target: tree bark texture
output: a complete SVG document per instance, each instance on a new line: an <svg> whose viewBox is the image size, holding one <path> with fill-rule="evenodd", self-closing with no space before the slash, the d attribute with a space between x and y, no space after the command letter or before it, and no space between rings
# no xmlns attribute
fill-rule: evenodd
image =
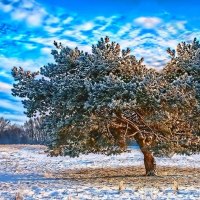
<svg viewBox="0 0 200 200"><path fill-rule="evenodd" d="M144 156L144 163L147 177L148 176L155 176L157 175L156 168L156 162L152 152L151 152L147 150L143 150L141 149L142 152Z"/></svg>

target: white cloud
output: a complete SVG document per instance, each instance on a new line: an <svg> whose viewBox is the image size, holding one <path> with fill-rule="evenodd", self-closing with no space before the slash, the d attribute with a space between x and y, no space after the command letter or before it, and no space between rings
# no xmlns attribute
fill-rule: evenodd
<svg viewBox="0 0 200 200"><path fill-rule="evenodd" d="M35 26L39 26L41 25L43 21L44 13L40 10L33 12L28 11L24 9L16 9L11 15L14 20L23 21L24 21L28 24L27 25L32 27Z"/></svg>
<svg viewBox="0 0 200 200"><path fill-rule="evenodd" d="M41 53L50 55L52 49L47 47L45 47L41 49Z"/></svg>
<svg viewBox="0 0 200 200"><path fill-rule="evenodd" d="M14 103L8 100L2 99L0 99L0 108L3 108L15 111L19 111L23 110L23 108L21 102L16 102Z"/></svg>
<svg viewBox="0 0 200 200"><path fill-rule="evenodd" d="M11 93L12 84L8 84L3 82L0 82L0 92Z"/></svg>
<svg viewBox="0 0 200 200"><path fill-rule="evenodd" d="M88 31L94 28L94 23L92 22L87 22L79 25L77 25L73 28L76 30L84 31Z"/></svg>
<svg viewBox="0 0 200 200"><path fill-rule="evenodd" d="M73 21L73 17L69 17L65 19L62 23L64 24L68 24Z"/></svg>
<svg viewBox="0 0 200 200"><path fill-rule="evenodd" d="M13 5L14 1L13 0L11 4L0 3L0 7L2 11L6 12L10 12L10 15L14 21L15 20L25 22L30 26L39 26L42 24L44 15L45 16L49 16L50 19L52 15L48 15L48 14L37 2L33 0L27 1L29 0L21 0L20 3Z"/></svg>
<svg viewBox="0 0 200 200"><path fill-rule="evenodd" d="M185 23L186 25L187 21L180 21L176 22L176 25L179 30L185 30L186 28L185 27Z"/></svg>
<svg viewBox="0 0 200 200"><path fill-rule="evenodd" d="M157 34L161 37L163 38L167 38L170 37L170 33L163 28L159 29L156 29Z"/></svg>
<svg viewBox="0 0 200 200"><path fill-rule="evenodd" d="M40 67L43 66L44 62L42 58L42 57L38 59L33 61L34 60L28 60L13 58L8 58L0 55L0 60L1 60L0 64L0 68L11 72L10 70L14 67L12 66L17 66L17 67L21 66L22 67L26 70L36 71L39 70ZM47 61L45 59L45 65Z"/></svg>
<svg viewBox="0 0 200 200"><path fill-rule="evenodd" d="M37 37L32 37L34 38L30 38L29 41L34 42L40 44L46 44L54 46L53 45L53 41L58 39L59 38L56 39L56 37L49 38Z"/></svg>
<svg viewBox="0 0 200 200"><path fill-rule="evenodd" d="M22 20L26 18L27 16L27 12L26 11L22 9L17 9L19 10L15 10L14 13L13 11L11 15L14 20Z"/></svg>
<svg viewBox="0 0 200 200"><path fill-rule="evenodd" d="M7 5L0 2L0 10L2 10L4 12L10 12L13 8L13 6L8 4Z"/></svg>
<svg viewBox="0 0 200 200"><path fill-rule="evenodd" d="M36 38L32 38L29 40L37 43L40 44L44 45L42 44L47 44L52 46L52 49L56 49L55 48L53 44L54 39L55 41L62 42L63 46L67 46L71 48L74 48L80 46L78 42L73 41L66 39L59 39L59 37L43 38L40 37ZM51 48L50 47L46 47L44 46L41 50L41 52L46 54L46 53L50 51ZM45 60L45 65L46 63L50 60ZM78 35L78 31L77 33L73 32L74 34ZM86 35L84 38L87 39ZM54 57L50 55L50 54L48 55L52 57ZM64 32L63 35L65 35Z"/></svg>
<svg viewBox="0 0 200 200"><path fill-rule="evenodd" d="M99 31L103 31L108 27L111 25L112 25L112 23L116 17L117 16L114 16L107 18L100 16L95 19L98 20L99 20L105 23L105 24L98 29Z"/></svg>
<svg viewBox="0 0 200 200"><path fill-rule="evenodd" d="M171 24L167 24L166 26L167 30L168 33L173 34L177 34L178 32L177 27L175 27L175 26Z"/></svg>
<svg viewBox="0 0 200 200"><path fill-rule="evenodd" d="M134 23L138 25L147 29L151 29L156 27L156 26L162 22L162 20L160 18L156 17L138 17L140 18L136 18L134 21Z"/></svg>
<svg viewBox="0 0 200 200"><path fill-rule="evenodd" d="M30 50L37 48L36 45L34 45L29 43L25 43L24 46L25 47Z"/></svg>
<svg viewBox="0 0 200 200"><path fill-rule="evenodd" d="M57 23L61 20L59 18L51 15L49 15L48 19L44 22L47 24L52 24Z"/></svg>
<svg viewBox="0 0 200 200"><path fill-rule="evenodd" d="M74 48L80 45L76 42L68 40L63 40L63 45L66 46L71 47L69 48Z"/></svg>
<svg viewBox="0 0 200 200"><path fill-rule="evenodd" d="M42 24L42 20L43 16L41 13L36 13L38 14L34 13L31 15L26 17L28 18L25 20L27 20L27 24L30 26L40 26Z"/></svg>
<svg viewBox="0 0 200 200"><path fill-rule="evenodd" d="M117 33L117 34L119 37L123 35L128 32L130 32L131 28L131 23L128 23L124 25Z"/></svg>
<svg viewBox="0 0 200 200"><path fill-rule="evenodd" d="M140 34L141 30L139 29L133 29L135 30L130 30L128 34L128 36L134 39L136 37Z"/></svg>
<svg viewBox="0 0 200 200"><path fill-rule="evenodd" d="M5 77L3 78L11 79L11 74L6 71L1 69L0 72L0 77Z"/></svg>
<svg viewBox="0 0 200 200"><path fill-rule="evenodd" d="M81 29L74 29L72 30L67 30L62 33L62 35L67 36L69 36L75 38L75 39L81 41L86 40L89 38L87 36L82 34L80 30Z"/></svg>
<svg viewBox="0 0 200 200"><path fill-rule="evenodd" d="M107 21L107 18L103 16L98 16L94 19L102 21Z"/></svg>
<svg viewBox="0 0 200 200"><path fill-rule="evenodd" d="M92 49L90 45L79 45L79 49L84 51L85 52L91 53L92 51Z"/></svg>
<svg viewBox="0 0 200 200"><path fill-rule="evenodd" d="M49 33L55 33L60 31L63 29L60 27L55 27L49 26L45 26L44 29Z"/></svg>
<svg viewBox="0 0 200 200"><path fill-rule="evenodd" d="M34 6L32 1L28 0L23 0L23 7L26 8L32 8Z"/></svg>
<svg viewBox="0 0 200 200"><path fill-rule="evenodd" d="M21 125L23 125L26 120L28 120L28 118L24 115L26 114L20 113L22 114L17 113L19 114L15 114L7 112L2 112L4 113L0 113L0 115L4 117L4 118L9 120L12 122L10 123L15 123Z"/></svg>

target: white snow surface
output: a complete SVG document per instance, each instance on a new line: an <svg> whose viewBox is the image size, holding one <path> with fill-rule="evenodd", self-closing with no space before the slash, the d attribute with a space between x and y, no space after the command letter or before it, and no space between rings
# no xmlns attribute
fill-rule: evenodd
<svg viewBox="0 0 200 200"><path fill-rule="evenodd" d="M101 168L105 168L109 167L116 168L124 166L138 166L143 165L143 156L138 148L132 148L131 152L118 155L107 156L100 154L94 154L82 155L77 158L64 157L60 156L56 157L49 157L44 151L46 147L38 145L20 145L18 149L17 145L0 145L0 200L8 200L15 199L18 194L22 196L23 198L28 200L43 199L53 199L57 200L62 199L70 200L79 199L98 199L103 200L107 199L111 200L118 199L193 199L200 199L200 191L193 187L182 190L175 194L171 188L166 188L163 190L159 190L156 188L142 188L138 190L131 188L127 188L119 193L117 182L116 187L101 185L94 185L91 183L83 183L70 180L45 178L44 173L58 173L70 169ZM157 165L162 166L187 167L200 168L200 154L196 154L191 156L175 155L170 158L156 158Z"/></svg>
<svg viewBox="0 0 200 200"><path fill-rule="evenodd" d="M13 151L11 146L8 151L6 145L0 147L0 160L8 164L6 165L0 165L0 173L6 171L10 172L25 173L30 172L39 174L48 171L55 172L59 172L68 169L98 168L112 167L116 167L135 166L143 165L143 156L138 148L132 148L130 153L123 153L119 155L114 155L108 156L101 154L95 154L81 155L76 158L64 157L60 156L56 157L50 157L45 154L43 150L47 149L43 146L30 145L26 145L19 150L13 147ZM157 166L190 167L196 168L200 167L200 154L195 154L190 156L182 155L175 155L170 158L162 157L156 158Z"/></svg>

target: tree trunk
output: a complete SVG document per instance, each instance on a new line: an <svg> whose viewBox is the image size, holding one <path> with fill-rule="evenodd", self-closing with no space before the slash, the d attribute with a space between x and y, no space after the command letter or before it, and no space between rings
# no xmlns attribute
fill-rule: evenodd
<svg viewBox="0 0 200 200"><path fill-rule="evenodd" d="M134 135L134 138L140 147L141 150L144 156L144 163L146 171L146 175L149 176L155 176L157 175L156 168L156 162L152 152L146 148L153 142L153 138L151 137L144 137L141 131L138 127L139 126L132 121L131 121L125 117L122 116L121 113L117 113L116 111L115 115L116 113L117 118L121 120L121 122L128 124L131 129L130 134ZM146 126L143 121L142 120L142 124ZM152 131L148 126L146 127L150 129L151 133Z"/></svg>
<svg viewBox="0 0 200 200"><path fill-rule="evenodd" d="M156 168L156 162L152 152L148 149L148 143L146 143L146 141L144 137L143 138L140 134L136 134L138 135L135 135L136 142L137 142L144 156L144 163L146 172L146 176L155 176L157 175Z"/></svg>
<svg viewBox="0 0 200 200"><path fill-rule="evenodd" d="M156 168L156 162L152 152L148 149L149 145L149 140L148 142L147 138L143 137L141 133L139 133L135 135L135 139L139 146L144 156L144 163L146 172L146 176L155 176L157 175ZM151 143L153 142L151 141L150 141Z"/></svg>
<svg viewBox="0 0 200 200"><path fill-rule="evenodd" d="M146 176L155 176L157 175L156 168L156 162L152 152L151 152L147 150L143 150L141 149L142 152L144 156L144 163L146 172Z"/></svg>

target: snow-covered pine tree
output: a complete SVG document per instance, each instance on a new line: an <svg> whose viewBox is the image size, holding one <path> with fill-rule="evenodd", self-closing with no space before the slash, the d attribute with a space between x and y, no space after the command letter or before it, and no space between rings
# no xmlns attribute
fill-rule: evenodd
<svg viewBox="0 0 200 200"><path fill-rule="evenodd" d="M174 81L176 79L187 79L187 85L192 87L195 91L195 99L196 97L199 102L200 100L200 46L199 42L195 37L194 40L190 43L182 42L177 45L177 47L176 51L174 50L168 49L168 53L170 54L170 52L174 52L174 56L171 56L171 60L163 70L166 74L166 76L170 82Z"/></svg>
<svg viewBox="0 0 200 200"><path fill-rule="evenodd" d="M135 139L144 155L144 162L147 175L156 175L156 164L153 155L153 151L160 155L172 153L173 152L190 152L192 145L188 145L192 138L199 139L191 129L192 124L188 122L187 112L191 113L194 106L198 105L198 100L191 95L196 92L192 86L186 87L188 78L180 79L179 76L174 76L174 71L166 68L161 72L151 69L146 68L142 63L144 58L137 60L134 56L130 54L130 49L121 50L119 43L111 42L108 37L102 38L97 44L92 46L92 53L83 52L77 48L71 49L54 42L57 50L51 51L56 63L49 64L41 68L39 72L32 73L19 68L13 67L12 74L16 82L13 87L12 91L14 96L18 96L24 98L23 102L28 117L39 115L44 118L44 128L47 133L51 135L52 139L49 148L61 148L64 155L77 156L81 153L87 154L91 152L96 153L112 154L119 153L126 151L128 142ZM179 123L188 124L184 128L180 125L176 127L175 120L180 117L182 121ZM199 149L198 143L192 150L195 152ZM171 54L175 53L168 50ZM40 77L36 78L39 73Z"/></svg>

